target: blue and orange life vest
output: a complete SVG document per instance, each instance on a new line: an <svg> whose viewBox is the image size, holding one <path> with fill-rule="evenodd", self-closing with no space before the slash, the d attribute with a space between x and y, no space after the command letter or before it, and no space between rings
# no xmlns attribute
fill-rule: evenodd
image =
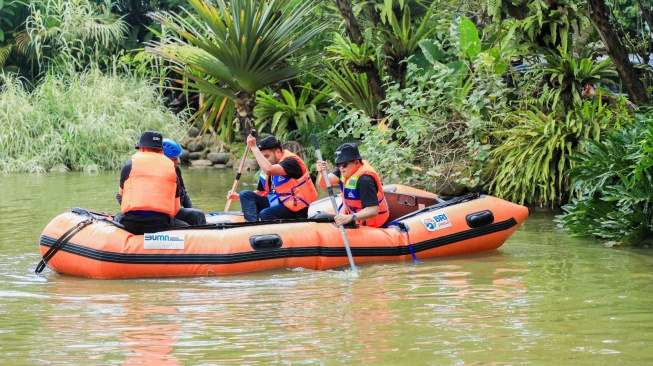
<svg viewBox="0 0 653 366"><path fill-rule="evenodd" d="M389 217L389 211L387 202L384 195L380 178L376 172L367 162L363 160L363 165L345 181L343 176L340 177L340 186L343 203L341 207L340 212L344 214L352 214L362 210L362 203L357 188L358 181L361 176L366 175L371 176L375 181L377 186L377 190L376 194L379 205L379 212L377 216L366 220L356 220L358 225L375 227L379 227L383 226Z"/></svg>
<svg viewBox="0 0 653 366"><path fill-rule="evenodd" d="M267 174L261 173L260 180L264 189L271 206L281 203L291 211L296 212L307 207L318 198L318 194L304 163L297 155L287 150L283 150L283 154L279 162L283 161L290 158L294 158L299 163L302 174L301 178L296 179L281 175L274 175L271 177L272 187L270 187Z"/></svg>
<svg viewBox="0 0 653 366"><path fill-rule="evenodd" d="M132 155L131 160L132 167L128 178L124 181L123 188L118 192L122 195L121 210L124 214L129 211L153 211L167 214L172 217L178 212L180 203L179 197L175 197L177 190L177 178L174 165L170 159L166 157L161 153L139 151Z"/></svg>

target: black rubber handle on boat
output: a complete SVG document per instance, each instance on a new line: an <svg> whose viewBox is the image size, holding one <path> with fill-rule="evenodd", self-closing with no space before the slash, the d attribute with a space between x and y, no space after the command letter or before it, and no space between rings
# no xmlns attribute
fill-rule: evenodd
<svg viewBox="0 0 653 366"><path fill-rule="evenodd" d="M249 146L247 146L245 150L244 154L241 160L231 191L235 193L236 190L239 182L244 165L246 159L249 152ZM228 198L224 211L226 212L229 208L232 200ZM257 131L253 128L250 133L253 137L257 137Z"/></svg>
<svg viewBox="0 0 653 366"><path fill-rule="evenodd" d="M337 205L332 188L331 183L328 177L328 172L326 168L322 173L327 189L329 195L336 215L338 214L338 209ZM343 239L350 264L352 271L356 272L356 269L351 251L344 227L343 225L339 226ZM311 134L311 136L318 160L319 161L323 161L321 153L317 139L315 134Z"/></svg>

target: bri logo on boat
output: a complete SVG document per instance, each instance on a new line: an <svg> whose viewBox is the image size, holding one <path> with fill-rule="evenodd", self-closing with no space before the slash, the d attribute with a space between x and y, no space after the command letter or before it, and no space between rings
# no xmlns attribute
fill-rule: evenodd
<svg viewBox="0 0 653 366"><path fill-rule="evenodd" d="M452 226L452 224L445 212L436 212L432 217L424 218L422 221L424 225L428 231L433 231L442 229L447 228Z"/></svg>
<svg viewBox="0 0 653 366"><path fill-rule="evenodd" d="M185 245L185 239L183 235L174 234L166 233L162 233L150 234L146 233L144 236L144 249L184 249Z"/></svg>

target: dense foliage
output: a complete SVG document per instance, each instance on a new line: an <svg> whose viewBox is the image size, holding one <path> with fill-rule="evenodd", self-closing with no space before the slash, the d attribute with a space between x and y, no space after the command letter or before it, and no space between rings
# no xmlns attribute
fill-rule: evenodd
<svg viewBox="0 0 653 366"><path fill-rule="evenodd" d="M585 143L586 151L576 157L577 165L568 172L574 188L579 192L579 196L563 207L565 213L558 218L565 228L569 228L574 236L595 236L599 238L622 243L636 243L653 234L653 192L650 188L653 184L653 124L648 115L639 115L637 124L608 133L603 141L589 141Z"/></svg>

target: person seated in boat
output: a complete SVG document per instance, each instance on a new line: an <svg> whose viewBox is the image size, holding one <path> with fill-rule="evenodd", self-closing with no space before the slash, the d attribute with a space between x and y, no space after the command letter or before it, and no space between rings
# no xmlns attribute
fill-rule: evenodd
<svg viewBox="0 0 653 366"><path fill-rule="evenodd" d="M191 225L204 225L207 223L205 213L198 209L194 208L191 200L185 187L181 170L179 166L179 156L181 156L182 152L181 146L175 140L168 138L164 138L162 142L164 154L167 157L173 162L180 187L180 209L174 217Z"/></svg>
<svg viewBox="0 0 653 366"><path fill-rule="evenodd" d="M141 134L139 142L136 146L138 150L122 168L120 177L119 190L117 197L121 205L121 213L115 216L114 220L122 224L129 232L139 235L149 232L154 232L176 227L189 226L186 222L174 218L180 208L180 187L173 162L163 154L162 135L155 131L146 131Z"/></svg>
<svg viewBox="0 0 653 366"><path fill-rule="evenodd" d="M249 135L247 139L247 145L252 151L261 170L257 191L244 190L239 193L229 191L227 198L233 200L240 200L245 220L251 222L260 220L269 221L273 220L306 218L308 214L308 206L319 197L308 170L300 157L286 149L281 149L281 142L273 136L266 137L257 142L255 136Z"/></svg>
<svg viewBox="0 0 653 366"><path fill-rule="evenodd" d="M353 222L361 226L382 227L389 218L389 208L383 192L381 181L377 173L361 156L356 143L344 143L336 151L335 164L337 168L327 175L331 185L339 184L343 203L338 214L333 219L338 226L348 224ZM324 161L318 161L316 165L319 173L317 178L321 188L326 188L323 172L328 169L328 164Z"/></svg>

